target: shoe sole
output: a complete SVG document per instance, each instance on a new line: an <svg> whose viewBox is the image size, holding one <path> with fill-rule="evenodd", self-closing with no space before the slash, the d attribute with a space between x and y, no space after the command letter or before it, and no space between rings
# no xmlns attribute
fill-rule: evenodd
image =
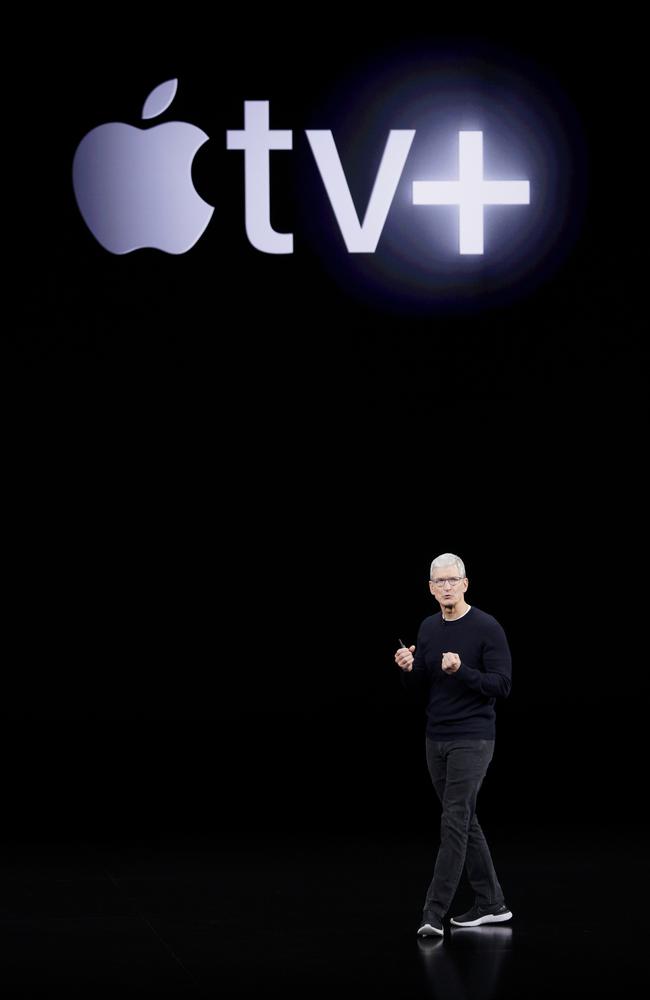
<svg viewBox="0 0 650 1000"><path fill-rule="evenodd" d="M462 927L471 927L489 923L498 923L506 921L512 918L512 913L509 911L503 914L487 914L472 921L459 921L451 917L451 924Z"/></svg>
<svg viewBox="0 0 650 1000"><path fill-rule="evenodd" d="M444 936L444 932L443 929L435 927L427 922L418 929L417 934L423 936Z"/></svg>

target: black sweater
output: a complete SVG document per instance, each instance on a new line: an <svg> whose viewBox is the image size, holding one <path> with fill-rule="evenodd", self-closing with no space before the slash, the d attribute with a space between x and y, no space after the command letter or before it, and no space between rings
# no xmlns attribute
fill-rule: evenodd
<svg viewBox="0 0 650 1000"><path fill-rule="evenodd" d="M437 741L463 738L478 739L495 739L495 697L508 697L511 686L511 654L503 628L496 619L472 606L465 615L454 621L443 620L441 613L427 617L420 625L412 672L402 672L402 681L407 690L421 692L426 699L426 736ZM453 675L442 672L441 661L444 652L458 653L461 660L461 667Z"/></svg>

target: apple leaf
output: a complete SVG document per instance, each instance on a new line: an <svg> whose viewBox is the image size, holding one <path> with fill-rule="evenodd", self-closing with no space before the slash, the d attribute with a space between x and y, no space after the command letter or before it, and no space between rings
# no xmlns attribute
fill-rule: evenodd
<svg viewBox="0 0 650 1000"><path fill-rule="evenodd" d="M173 100L177 91L178 79L171 79L159 85L152 90L145 101L142 112L142 119L149 119L158 116L167 109Z"/></svg>

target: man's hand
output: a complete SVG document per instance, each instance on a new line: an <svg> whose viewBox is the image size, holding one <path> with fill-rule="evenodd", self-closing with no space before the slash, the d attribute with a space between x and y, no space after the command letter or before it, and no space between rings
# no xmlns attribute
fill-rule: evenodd
<svg viewBox="0 0 650 1000"><path fill-rule="evenodd" d="M413 654L417 648L413 645L409 647L403 647L397 650L395 654L395 662L404 672L411 672L414 659Z"/></svg>
<svg viewBox="0 0 650 1000"><path fill-rule="evenodd" d="M445 652L442 657L441 666L443 671L448 674L453 674L459 669L461 662L459 655L457 653L449 652Z"/></svg>

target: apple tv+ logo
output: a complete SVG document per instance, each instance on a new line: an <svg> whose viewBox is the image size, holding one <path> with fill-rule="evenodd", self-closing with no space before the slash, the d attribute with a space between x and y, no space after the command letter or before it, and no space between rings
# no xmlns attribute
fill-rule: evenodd
<svg viewBox="0 0 650 1000"><path fill-rule="evenodd" d="M114 254L126 254L141 248L154 248L170 254L184 254L200 239L215 210L198 195L191 180L192 161L198 150L209 138L200 128L186 122L172 121L143 130L121 122L104 123L87 133L78 146L73 160L73 186L78 207L90 231L104 248ZM484 206L526 206L530 204L530 182L526 179L486 180L483 167L483 131L464 129L454 133L458 164L453 176L442 179L418 178L411 182L410 204L429 210L434 206L455 206L457 222L455 253L462 255L484 254ZM375 254L417 130L413 129L390 129L362 221L358 216L332 131L328 130L306 130L305 134L348 253ZM269 128L269 101L244 101L244 129L227 131L227 149L244 152L245 194L245 226L249 241L257 250L269 254L293 254L293 234L276 232L271 224L270 152L292 150L293 131ZM141 110L144 121L160 116L170 106L176 94L178 81L172 78L152 89Z"/></svg>

